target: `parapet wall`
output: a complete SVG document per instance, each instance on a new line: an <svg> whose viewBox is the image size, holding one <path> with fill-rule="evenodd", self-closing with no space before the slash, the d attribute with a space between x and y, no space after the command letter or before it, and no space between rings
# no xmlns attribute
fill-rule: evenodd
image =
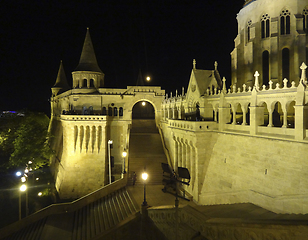
<svg viewBox="0 0 308 240"><path fill-rule="evenodd" d="M166 145L171 153L172 161L177 166L185 165L190 171L192 179L192 184L187 189L199 204L206 205L240 203L249 202L278 213L308 213L308 185L307 170L308 164L306 156L308 148L308 142L279 138L274 136L254 135L236 132L226 131L222 132L217 130L215 122L199 122L199 127L198 122L194 122L196 129L192 128L183 128L193 122L171 120L162 124L163 126ZM185 144L180 143L187 143L195 149L195 155L182 156L185 151Z"/></svg>

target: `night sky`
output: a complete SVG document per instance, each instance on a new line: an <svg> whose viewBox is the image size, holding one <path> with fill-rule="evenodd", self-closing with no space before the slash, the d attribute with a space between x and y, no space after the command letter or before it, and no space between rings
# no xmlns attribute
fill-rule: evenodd
<svg viewBox="0 0 308 240"><path fill-rule="evenodd" d="M218 61L218 71L230 81L230 54L234 47L234 39L237 34L237 26L236 15L244 4L243 0L230 1L222 0L209 1L205 0L134 0L110 0L51 1L37 0L33 1L15 0L1 0L0 5L0 56L1 60L0 69L0 110L18 110L26 108L32 110L43 111L49 114L50 109L48 100L51 94L51 88L55 82L60 62L62 59L69 85L72 85L71 73L78 65L87 27L89 27L91 36L99 66L105 74L105 87L116 88L124 88L128 85L136 85L139 69L145 77L148 73L152 78L151 85L160 86L168 92L179 90L184 86L186 91L192 67L192 62L195 57L198 69L213 69L214 61Z"/></svg>

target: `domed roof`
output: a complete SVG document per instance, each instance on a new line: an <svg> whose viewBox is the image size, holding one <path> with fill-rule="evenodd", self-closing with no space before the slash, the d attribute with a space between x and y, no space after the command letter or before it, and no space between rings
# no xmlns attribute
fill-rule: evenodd
<svg viewBox="0 0 308 240"><path fill-rule="evenodd" d="M244 6L245 6L250 3L254 1L257 1L255 0L245 0Z"/></svg>

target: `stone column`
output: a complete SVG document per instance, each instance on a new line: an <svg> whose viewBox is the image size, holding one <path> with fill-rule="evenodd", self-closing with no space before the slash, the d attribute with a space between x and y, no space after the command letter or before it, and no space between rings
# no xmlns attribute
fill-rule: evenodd
<svg viewBox="0 0 308 240"><path fill-rule="evenodd" d="M243 120L242 125L246 125L247 124L246 115L246 108L243 106L241 106L243 114Z"/></svg>

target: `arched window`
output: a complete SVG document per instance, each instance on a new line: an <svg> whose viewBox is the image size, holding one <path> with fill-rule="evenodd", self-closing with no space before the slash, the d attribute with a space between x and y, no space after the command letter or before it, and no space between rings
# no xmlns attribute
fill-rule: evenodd
<svg viewBox="0 0 308 240"><path fill-rule="evenodd" d="M82 115L87 115L88 113L87 107L85 105L82 109Z"/></svg>
<svg viewBox="0 0 308 240"><path fill-rule="evenodd" d="M307 34L308 30L308 10L306 7L303 11L303 29Z"/></svg>
<svg viewBox="0 0 308 240"><path fill-rule="evenodd" d="M280 31L281 35L290 34L290 12L287 10L283 10L280 15Z"/></svg>
<svg viewBox="0 0 308 240"><path fill-rule="evenodd" d="M268 85L269 81L269 53L268 51L264 51L262 54L262 75L263 85Z"/></svg>
<svg viewBox="0 0 308 240"><path fill-rule="evenodd" d="M123 116L123 108L121 106L119 109L119 116Z"/></svg>
<svg viewBox="0 0 308 240"><path fill-rule="evenodd" d="M114 116L117 116L118 115L118 111L117 107L114 107Z"/></svg>
<svg viewBox="0 0 308 240"><path fill-rule="evenodd" d="M102 111L102 115L107 115L107 112L106 107L103 107Z"/></svg>
<svg viewBox="0 0 308 240"><path fill-rule="evenodd" d="M83 87L86 88L87 86L87 79L83 79Z"/></svg>
<svg viewBox="0 0 308 240"><path fill-rule="evenodd" d="M290 63L289 58L289 50L288 48L284 48L282 51L282 76L283 80L285 78L289 80L290 80L289 75L289 68L290 70L289 63Z"/></svg>
<svg viewBox="0 0 308 240"><path fill-rule="evenodd" d="M92 79L90 79L90 87L92 88L96 87L94 85L94 80Z"/></svg>
<svg viewBox="0 0 308 240"><path fill-rule="evenodd" d="M89 114L92 115L94 114L93 107L91 105L89 108Z"/></svg>
<svg viewBox="0 0 308 240"><path fill-rule="evenodd" d="M108 116L112 116L112 108L110 107L108 107Z"/></svg>
<svg viewBox="0 0 308 240"><path fill-rule="evenodd" d="M251 37L251 31L250 33L251 30L252 22L250 19L247 24L247 41L250 41Z"/></svg>
<svg viewBox="0 0 308 240"><path fill-rule="evenodd" d="M261 36L262 38L266 38L270 36L270 18L268 14L263 14L262 18L261 19Z"/></svg>

